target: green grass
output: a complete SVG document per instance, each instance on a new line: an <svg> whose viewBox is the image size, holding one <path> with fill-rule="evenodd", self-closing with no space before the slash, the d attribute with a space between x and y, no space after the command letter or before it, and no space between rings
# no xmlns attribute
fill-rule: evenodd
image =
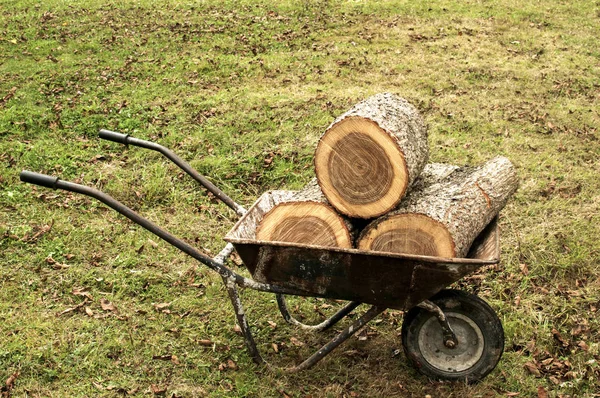
<svg viewBox="0 0 600 398"><path fill-rule="evenodd" d="M592 397L600 391L600 309L599 178L600 7L596 2L474 1L381 1L183 2L122 1L110 4L89 0L74 2L0 1L0 340L0 381L19 371L12 396L152 396L152 384L169 396L371 397L376 396L501 396L511 392L534 397L541 387L551 396ZM240 203L248 206L266 189L299 188L313 176L312 157L318 137L335 117L366 96L385 91L396 92L417 106L428 123L432 161L476 164L502 153L518 167L521 187L501 215L502 263L480 271L484 278L467 278L455 286L477 293L496 309L506 330L506 351L497 369L477 386L430 382L410 367L404 355L391 355L400 345L402 315L389 310L368 328L368 340L352 339L312 369L299 374L275 373L252 363L234 329L234 317L220 278L127 220L88 198L21 184L17 175L23 169L46 173L102 189L205 252L215 255L236 218L224 205L214 204L196 184L155 153L97 140L97 129L105 128L156 141L171 148ZM333 332L318 336L287 326L278 314L273 296L244 290L243 297L260 346L270 361L283 366L296 362L330 339ZM310 320L316 320L323 301L296 299L292 302ZM89 291L88 308L57 315L85 301L74 291ZM101 309L101 298L114 303L119 313ZM229 358L237 364L238 370L218 370ZM539 376L523 367L528 362L539 365ZM166 312L154 309L159 303L171 303ZM211 348L197 344L206 338L215 343ZM305 343L296 347L292 337Z"/></svg>

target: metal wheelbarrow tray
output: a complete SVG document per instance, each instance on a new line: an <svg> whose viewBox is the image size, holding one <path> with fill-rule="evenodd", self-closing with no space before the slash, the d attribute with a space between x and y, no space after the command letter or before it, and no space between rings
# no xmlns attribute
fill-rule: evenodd
<svg viewBox="0 0 600 398"><path fill-rule="evenodd" d="M365 251L256 240L255 231L263 216L282 199L281 190L264 193L247 211L171 151L158 144L107 130L100 130L100 138L127 145L133 145L160 152L242 217L224 239L229 242L217 256L210 258L182 240L177 238L106 194L90 187L63 181L56 177L25 171L20 176L22 181L47 187L75 192L95 198L216 272L222 277L250 355L255 362L268 365L258 350L239 295L239 288L247 288L275 294L280 312L287 322L312 331L323 331L336 324L363 303L372 306L322 347L301 363L285 370L292 372L310 368L388 307L406 311L402 329L402 344L408 358L418 371L432 378L473 382L479 381L495 368L503 352L504 336L501 323L493 309L477 296L454 290L444 290L447 286L485 265L499 263L499 237L497 219L493 220L473 243L467 258L449 258ZM319 297L350 301L331 317L316 325L305 325L290 315L284 295ZM224 265L234 248L252 275L251 280Z"/></svg>
<svg viewBox="0 0 600 398"><path fill-rule="evenodd" d="M409 309L432 296L446 286L477 270L481 266L499 263L498 227L495 218L473 243L467 258L451 258L364 251L292 243L261 241L256 240L255 232L264 215L282 200L282 191L271 191L262 195L224 238L233 245L255 280L297 290L299 295L322 297L355 301L402 310Z"/></svg>

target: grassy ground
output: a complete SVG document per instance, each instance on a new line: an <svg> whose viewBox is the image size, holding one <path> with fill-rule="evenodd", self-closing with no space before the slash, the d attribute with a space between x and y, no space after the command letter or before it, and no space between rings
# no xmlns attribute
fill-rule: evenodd
<svg viewBox="0 0 600 398"><path fill-rule="evenodd" d="M588 1L381 1L223 2L79 1L1 1L0 10L0 375L3 396L236 396L260 397L509 396L592 397L600 391L600 267L599 263L600 139L600 4ZM432 161L476 164L500 153L512 159L519 171L521 188L502 214L502 263L463 281L457 287L478 293L496 309L506 329L506 351L497 369L475 386L431 382L412 369L398 349L402 313L391 310L313 369L291 376L253 365L234 329L234 317L219 278L107 208L83 197L21 184L17 175L22 168L54 175L104 190L207 253L216 254L236 217L224 206L215 204L190 180L156 154L97 140L99 127L156 140L173 149L242 204L249 205L266 189L299 187L312 177L312 155L317 139L331 120L360 100L382 90L398 93L417 105L429 124ZM287 326L278 315L272 296L246 291L243 295L260 347L271 361L282 365L296 362L332 336L310 334ZM293 302L309 321L332 311L337 303L298 299Z"/></svg>

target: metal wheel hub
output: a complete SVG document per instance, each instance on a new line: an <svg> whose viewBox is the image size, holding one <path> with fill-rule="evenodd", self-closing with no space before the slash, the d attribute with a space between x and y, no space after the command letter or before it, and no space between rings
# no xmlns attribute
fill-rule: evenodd
<svg viewBox="0 0 600 398"><path fill-rule="evenodd" d="M472 367L481 359L484 349L484 340L483 335L479 327L468 317L459 313L445 312L448 321L457 338L458 344L452 348L446 347L442 329L435 315L431 317L422 325L418 335L418 345L422 354L424 359L432 366L443 371L450 372L462 372Z"/></svg>

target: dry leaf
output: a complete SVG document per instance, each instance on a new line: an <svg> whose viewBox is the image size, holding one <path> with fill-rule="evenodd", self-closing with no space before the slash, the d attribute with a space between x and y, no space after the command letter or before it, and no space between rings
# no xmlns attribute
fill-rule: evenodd
<svg viewBox="0 0 600 398"><path fill-rule="evenodd" d="M276 343L272 343L272 347L275 353L279 353L279 348L277 344Z"/></svg>
<svg viewBox="0 0 600 398"><path fill-rule="evenodd" d="M283 390L280 390L278 391L282 394L283 398L290 398L292 397Z"/></svg>
<svg viewBox="0 0 600 398"><path fill-rule="evenodd" d="M589 351L589 347L586 342L582 340L577 345L584 351Z"/></svg>
<svg viewBox="0 0 600 398"><path fill-rule="evenodd" d="M100 390L104 390L104 388L101 384L96 382L92 382L92 383L94 386L95 387Z"/></svg>
<svg viewBox="0 0 600 398"><path fill-rule="evenodd" d="M166 309L171 306L171 303L160 303L156 304L157 303L153 304L154 308L158 311L162 311Z"/></svg>
<svg viewBox="0 0 600 398"><path fill-rule="evenodd" d="M540 377L541 375L540 371L539 370L535 364L531 362L528 362L524 364L524 368L530 372L532 374L537 377Z"/></svg>
<svg viewBox="0 0 600 398"><path fill-rule="evenodd" d="M521 271L523 274L524 275L528 275L529 273L529 271L527 265L525 263L521 263L519 266Z"/></svg>
<svg viewBox="0 0 600 398"><path fill-rule="evenodd" d="M539 386L537 390L538 390L538 398L548 398L548 394L544 387L543 386Z"/></svg>
<svg viewBox="0 0 600 398"><path fill-rule="evenodd" d="M9 376L5 382L5 384L0 390L2 398L3 397L10 397L11 390L14 388L15 380L19 377L20 373L16 371Z"/></svg>
<svg viewBox="0 0 600 398"><path fill-rule="evenodd" d="M236 334L241 335L242 333L242 331L239 325L236 324L233 329Z"/></svg>
<svg viewBox="0 0 600 398"><path fill-rule="evenodd" d="M234 370L238 370L238 366L237 365L233 360L229 359L227 361L227 365L228 369Z"/></svg>
<svg viewBox="0 0 600 398"><path fill-rule="evenodd" d="M158 395L165 395L166 391L167 391L167 387L163 387L153 384L150 387L153 394Z"/></svg>
<svg viewBox="0 0 600 398"><path fill-rule="evenodd" d="M171 358L171 362L178 365L180 364L178 357L176 355L172 355Z"/></svg>
<svg viewBox="0 0 600 398"><path fill-rule="evenodd" d="M118 314L118 310L116 306L106 299L104 298L102 298L100 302L101 306L101 308L105 311L110 311L117 312Z"/></svg>
<svg viewBox="0 0 600 398"><path fill-rule="evenodd" d="M77 310L83 307L87 304L88 304L88 300L86 297L83 302L74 307L69 308L57 314L57 316L60 316Z"/></svg>
<svg viewBox="0 0 600 398"><path fill-rule="evenodd" d="M93 301L93 297L92 297L91 293L84 288L73 288L72 293L73 295L85 297L92 301Z"/></svg>
<svg viewBox="0 0 600 398"><path fill-rule="evenodd" d="M203 340L198 340L198 344L202 346L213 346L214 343L210 340L206 339L201 339Z"/></svg>
<svg viewBox="0 0 600 398"><path fill-rule="evenodd" d="M303 346L305 344L296 338L291 336L290 341L294 346L299 347Z"/></svg>
<svg viewBox="0 0 600 398"><path fill-rule="evenodd" d="M555 329L552 329L552 333L554 338L559 342L560 342L563 347L567 347L569 346L569 342L563 338L559 332Z"/></svg>
<svg viewBox="0 0 600 398"><path fill-rule="evenodd" d="M94 315L94 314L90 307L86 306L85 309L86 314L91 317Z"/></svg>
<svg viewBox="0 0 600 398"><path fill-rule="evenodd" d="M277 325L275 322L268 320L270 321L267 321L271 328L274 329L278 326Z"/></svg>

